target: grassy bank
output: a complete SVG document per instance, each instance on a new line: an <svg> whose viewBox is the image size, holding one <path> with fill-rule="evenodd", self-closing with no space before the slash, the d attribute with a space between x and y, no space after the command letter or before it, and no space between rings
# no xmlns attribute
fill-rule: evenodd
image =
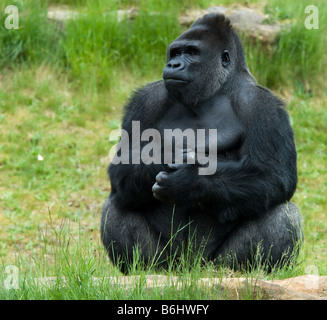
<svg viewBox="0 0 327 320"><path fill-rule="evenodd" d="M167 286L162 293L154 293L137 284L127 293L119 289L108 292L106 282L96 288L92 287L92 277L106 277L118 275L118 270L109 265L99 240L99 225L101 205L111 189L106 176L110 146L109 133L119 125L122 107L131 91L146 83L160 78L165 60L166 46L183 31L178 22L178 13L190 7L209 6L209 1L181 1L176 9L176 1L62 1L5 1L0 3L0 262L0 298L42 299L79 298L229 298L195 289L194 282L188 282L184 290L171 289ZM327 207L327 114L326 107L327 89L325 72L327 63L326 46L327 5L320 1L315 2L319 9L319 30L307 30L304 26L306 2L273 0L268 3L250 2L268 12L275 19L290 19L293 24L290 30L283 32L278 45L268 51L259 45L245 44L246 58L251 71L261 84L266 85L287 101L297 144L299 184L293 201L299 205L304 217L304 246L300 254L299 265L267 275L260 270L245 274L247 278L260 277L281 278L309 273L313 265L320 274L327 275L326 237L327 223L326 213ZM53 6L64 2L82 13L81 17L64 25L49 22L46 17L48 4ZM178 276L193 279L209 276L223 277L232 274L230 270L209 265L202 268L182 269ZM64 287L62 283L51 289L25 285L36 277L67 277L69 285ZM16 4L19 9L19 30L4 29L4 9L7 4ZM5 271L8 265L16 265L19 270L20 290L5 290L3 283L8 275ZM140 14L133 20L118 21L116 9L140 6ZM152 270L143 273L135 269L134 274L145 275ZM243 298L255 298L246 294Z"/></svg>

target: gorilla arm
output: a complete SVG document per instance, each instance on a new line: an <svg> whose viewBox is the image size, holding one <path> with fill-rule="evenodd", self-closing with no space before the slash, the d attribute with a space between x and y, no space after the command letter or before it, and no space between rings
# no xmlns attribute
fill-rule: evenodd
<svg viewBox="0 0 327 320"><path fill-rule="evenodd" d="M251 118L248 123L244 141L239 151L240 155L240 161L218 160L216 174L205 176L198 175L198 167L194 165L174 165L172 172L160 172L156 178L156 183L152 189L155 198L184 205L199 205L208 209L212 208L214 212L218 212L218 218L221 222L238 218L237 215L248 214L260 215L276 205L289 200L295 191L297 181L296 164L296 154L292 130L290 126L287 113L277 105L272 108L265 108L249 113Z"/></svg>
<svg viewBox="0 0 327 320"><path fill-rule="evenodd" d="M122 209L136 208L141 207L149 202L154 200L151 190L151 188L155 181L155 176L161 171L166 169L163 165L145 165L141 160L139 164L133 164L131 158L132 150L131 139L133 139L132 125L132 121L139 121L141 133L144 128L154 128L157 117L161 117L161 111L164 106L163 101L163 95L165 91L161 80L157 82L151 83L134 93L129 102L125 108L125 115L123 119L122 128L127 131L129 138L129 164L115 164L111 163L108 168L108 174L110 179L112 190L111 192L112 198L116 205Z"/></svg>

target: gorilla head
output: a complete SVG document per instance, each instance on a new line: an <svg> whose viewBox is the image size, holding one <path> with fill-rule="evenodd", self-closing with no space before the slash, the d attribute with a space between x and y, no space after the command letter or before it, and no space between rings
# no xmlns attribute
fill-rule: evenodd
<svg viewBox="0 0 327 320"><path fill-rule="evenodd" d="M184 33L170 44L167 51L167 63L163 72L163 77L166 89L178 100L186 106L195 106L200 102L209 98L215 94L226 82L229 76L237 69L238 72L247 68L245 63L242 45L239 38L230 25L230 21L222 15L213 14L209 14L198 20L193 24L191 28Z"/></svg>

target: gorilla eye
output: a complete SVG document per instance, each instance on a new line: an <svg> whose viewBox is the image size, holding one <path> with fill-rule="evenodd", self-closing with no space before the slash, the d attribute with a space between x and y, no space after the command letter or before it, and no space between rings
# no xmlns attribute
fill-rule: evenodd
<svg viewBox="0 0 327 320"><path fill-rule="evenodd" d="M188 46L186 49L186 51L189 55L194 56L199 54L199 49L195 46Z"/></svg>
<svg viewBox="0 0 327 320"><path fill-rule="evenodd" d="M178 49L173 49L171 52L170 57L171 55L171 58L175 57L180 55L180 50Z"/></svg>
<svg viewBox="0 0 327 320"><path fill-rule="evenodd" d="M225 51L222 54L222 63L225 68L230 62L230 58L229 53L227 50L223 50Z"/></svg>

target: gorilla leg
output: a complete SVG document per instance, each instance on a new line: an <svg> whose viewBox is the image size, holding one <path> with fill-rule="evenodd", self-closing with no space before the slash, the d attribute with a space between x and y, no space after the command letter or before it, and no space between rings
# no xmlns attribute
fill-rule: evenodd
<svg viewBox="0 0 327 320"><path fill-rule="evenodd" d="M115 206L114 201L110 195L107 199L102 210L101 227L101 237L107 252L111 261L120 268L122 272L126 274L136 261L144 266L154 265L152 266L167 268L170 256L178 255L179 250L178 241L170 241L171 234L163 234L158 231L158 226L153 225L145 212L140 213L133 210L127 210L121 211ZM162 222L161 227L166 223ZM153 215L153 211L148 213Z"/></svg>
<svg viewBox="0 0 327 320"><path fill-rule="evenodd" d="M108 197L105 203L102 211L101 228L101 237L108 254L111 261L120 268L123 273L127 273L133 262L136 258L135 255L137 254L139 259L143 259L146 264L148 261L148 256L152 255L154 249L149 247L154 240L149 230L146 219L130 211L120 212L118 208L113 203L112 199Z"/></svg>
<svg viewBox="0 0 327 320"><path fill-rule="evenodd" d="M250 268L260 265L268 266L268 271L275 266L281 266L289 263L291 258L298 253L298 242L303 240L303 235L301 227L301 214L295 204L290 202L278 206L262 217L256 219L248 220L238 225L228 237L216 253L215 263L221 259L230 267L234 268L243 267L247 267L248 262Z"/></svg>
<svg viewBox="0 0 327 320"><path fill-rule="evenodd" d="M292 202L280 205L261 217L241 222L227 231L226 226L217 233L225 234L219 236L223 242L217 250L212 250L214 245L218 241L210 242L212 237L216 239L214 229L206 235L210 238L207 244L208 256L204 251L204 256L218 264L222 263L232 268L245 267L255 267L261 264L269 270L275 266L281 266L290 262L290 258L296 253L298 241L303 239L299 210ZM159 232L160 228L167 229L166 225L171 223L171 219L166 211L167 221L161 220L158 226L145 215L134 211L127 211L121 212L114 204L110 196L106 201L102 211L101 228L101 238L112 262L120 268L123 273L127 273L135 260L145 266L151 265L166 268L169 264L169 257L178 257L181 253L182 243L186 244L188 232L181 232L172 240L172 235L176 234L176 230L164 234Z"/></svg>

